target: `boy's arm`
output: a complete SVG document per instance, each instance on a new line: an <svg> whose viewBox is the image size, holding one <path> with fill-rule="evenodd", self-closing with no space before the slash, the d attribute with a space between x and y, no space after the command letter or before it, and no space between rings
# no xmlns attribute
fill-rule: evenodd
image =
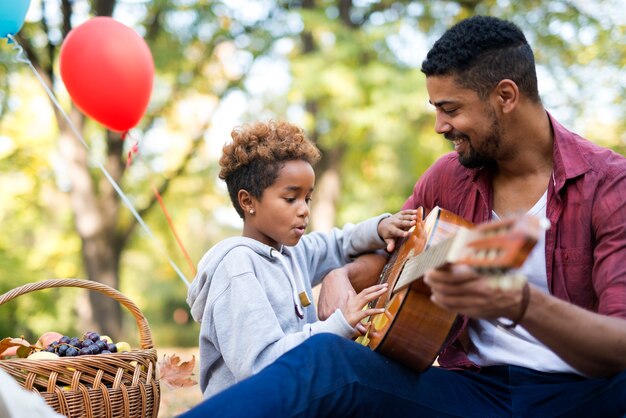
<svg viewBox="0 0 626 418"><path fill-rule="evenodd" d="M322 283L319 297L318 308L318 315L321 320L328 318L336 309L344 307L350 291L354 291L358 293L365 288L376 284L384 267L388 260L388 256L383 250L378 252L365 254L357 258L353 261L340 268L333 270L326 275Z"/></svg>

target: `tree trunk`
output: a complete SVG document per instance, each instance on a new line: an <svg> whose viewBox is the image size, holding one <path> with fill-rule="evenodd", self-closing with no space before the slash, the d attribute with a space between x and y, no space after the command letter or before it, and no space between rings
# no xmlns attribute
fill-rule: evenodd
<svg viewBox="0 0 626 418"><path fill-rule="evenodd" d="M314 204L311 215L311 220L315 230L322 231L328 231L335 225L336 219L336 202L339 196L341 188L340 171L340 165L342 157L342 153L341 149L335 148L325 153L323 158L320 162L318 168L319 177L316 182Z"/></svg>
<svg viewBox="0 0 626 418"><path fill-rule="evenodd" d="M86 273L88 279L102 283L117 289L119 284L120 246L115 234L119 202L111 185L103 182L98 188L93 178L105 178L101 173L94 177L89 169L89 150L80 141L63 118L58 118L60 129L60 149L71 183L69 192L77 231L82 241L82 255ZM121 308L115 300L95 292L89 292L89 299L92 304L94 330L113 337L121 335ZM78 132L82 132L83 116L75 108L71 113L72 123ZM111 164L112 157L109 157L110 174L117 181L122 173L115 164ZM91 326L90 318L81 318L87 326ZM114 151L119 153L121 148ZM116 158L120 160L120 154Z"/></svg>
<svg viewBox="0 0 626 418"><path fill-rule="evenodd" d="M119 252L112 248L110 239L107 239L105 232L98 235L83 239L82 253L84 262L89 279L109 286L113 288L117 289L119 284ZM121 337L122 333L122 328L121 307L119 303L111 298L96 292L90 292L89 297L92 307L93 320L97 327L96 331L102 334L108 335L115 339Z"/></svg>

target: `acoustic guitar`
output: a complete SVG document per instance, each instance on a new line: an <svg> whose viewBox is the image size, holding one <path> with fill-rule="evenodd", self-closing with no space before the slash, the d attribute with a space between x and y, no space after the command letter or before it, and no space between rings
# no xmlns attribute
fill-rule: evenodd
<svg viewBox="0 0 626 418"><path fill-rule="evenodd" d="M424 273L429 269L456 263L469 265L483 274L489 275L495 284L502 287L523 286L526 279L518 275L505 275L506 270L520 267L538 240L542 227L540 219L525 216L475 225L448 211L435 207L424 220L424 208L418 208L418 221L410 235L401 241L382 271L378 283L389 283L389 290L386 294L371 302L370 307L384 308L385 312L367 318L363 321L368 328L368 333L356 341L417 371L423 371L432 365L440 351L447 343L456 321L460 319L457 314L435 305L430 299L430 289L422 280Z"/></svg>

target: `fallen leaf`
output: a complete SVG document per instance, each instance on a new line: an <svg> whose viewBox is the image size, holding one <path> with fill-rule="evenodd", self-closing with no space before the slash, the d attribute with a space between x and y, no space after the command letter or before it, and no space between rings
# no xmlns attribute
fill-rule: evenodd
<svg viewBox="0 0 626 418"><path fill-rule="evenodd" d="M0 340L0 358L17 355L17 349L21 347L25 347L32 348L31 344L26 340L22 338L16 338L8 337Z"/></svg>
<svg viewBox="0 0 626 418"><path fill-rule="evenodd" d="M180 362L180 358L175 354L170 355L164 355L163 359L157 363L157 370L160 381L166 384L169 388L173 389L192 386L197 384L196 380L191 379L195 365L195 357L194 355L190 361Z"/></svg>

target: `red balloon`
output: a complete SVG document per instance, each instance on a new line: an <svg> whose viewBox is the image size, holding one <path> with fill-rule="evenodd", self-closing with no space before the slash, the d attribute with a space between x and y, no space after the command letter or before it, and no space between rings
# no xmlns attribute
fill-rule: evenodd
<svg viewBox="0 0 626 418"><path fill-rule="evenodd" d="M137 124L146 110L151 94L154 75L154 64L150 49L142 38L133 30L109 17L95 17L70 31L61 47L59 61L61 77L73 101L81 111L113 131L126 132Z"/></svg>

